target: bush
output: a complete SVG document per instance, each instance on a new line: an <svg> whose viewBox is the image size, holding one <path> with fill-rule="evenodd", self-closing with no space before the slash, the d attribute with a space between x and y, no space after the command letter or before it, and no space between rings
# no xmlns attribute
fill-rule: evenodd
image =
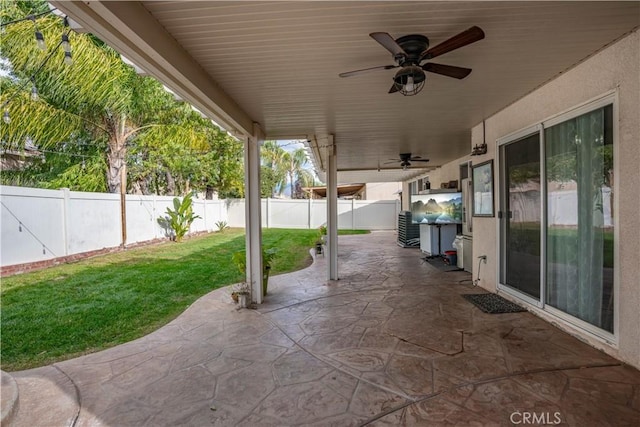
<svg viewBox="0 0 640 427"><path fill-rule="evenodd" d="M193 221L201 217L193 214L193 207L192 194L188 193L181 202L177 197L173 199L173 203L174 209L168 208L166 209L167 216L158 218L158 222L163 228L172 230L171 239L179 243L188 232Z"/></svg>

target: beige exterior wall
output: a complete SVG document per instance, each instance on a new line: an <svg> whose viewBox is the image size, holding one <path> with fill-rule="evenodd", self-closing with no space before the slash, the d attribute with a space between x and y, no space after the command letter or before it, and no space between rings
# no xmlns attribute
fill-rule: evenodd
<svg viewBox="0 0 640 427"><path fill-rule="evenodd" d="M607 343L536 308L528 307L535 313L595 346L640 369L640 160L640 33L636 31L610 46L496 114L486 119L486 141L489 149L486 155L462 158L445 165L429 174L431 182L436 185L442 182L459 178L459 165L470 158L476 164L494 158L494 172L498 171L496 140L570 110L613 91L617 94L617 118L614 111L614 119L618 122L614 132L615 168L615 223L617 236L616 255L616 293L617 343ZM473 218L473 249L474 259L481 255L487 255L487 264L481 267L480 286L496 293L499 265L497 239L498 218ZM483 135L482 122L472 129L470 147L482 143ZM494 175L495 188L495 207L497 212L499 197L498 173Z"/></svg>
<svg viewBox="0 0 640 427"><path fill-rule="evenodd" d="M366 183L365 189L364 200L396 200L400 198L398 193L402 191L402 182L383 182L379 183Z"/></svg>

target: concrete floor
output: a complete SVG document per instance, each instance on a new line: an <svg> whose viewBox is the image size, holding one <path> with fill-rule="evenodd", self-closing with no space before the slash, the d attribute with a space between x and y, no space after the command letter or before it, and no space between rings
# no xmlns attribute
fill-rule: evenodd
<svg viewBox="0 0 640 427"><path fill-rule="evenodd" d="M144 338L101 352L41 368L12 373L19 387L19 408L10 425L19 426L236 426L315 425L319 426L474 425L509 425L640 426L640 373L528 313L486 315L459 295L483 292L472 287L468 272L443 272L422 261L419 250L398 248L392 232L378 232L367 235L340 237L339 261L341 281L326 283L325 260L321 257L307 270L271 278L268 301L256 310L238 310L230 301L228 289L217 290L200 299L176 320Z"/></svg>

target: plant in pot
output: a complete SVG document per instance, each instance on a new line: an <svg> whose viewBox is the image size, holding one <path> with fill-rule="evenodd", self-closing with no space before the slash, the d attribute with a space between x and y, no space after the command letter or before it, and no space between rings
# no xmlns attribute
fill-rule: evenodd
<svg viewBox="0 0 640 427"><path fill-rule="evenodd" d="M262 282L263 296L267 295L268 282L270 271L277 254L277 248L268 248L262 247L262 259L263 271ZM233 253L232 260L242 275L246 274L246 255L244 250Z"/></svg>
<svg viewBox="0 0 640 427"><path fill-rule="evenodd" d="M326 237L327 231L326 226L323 225L318 228L318 238L315 243L315 250L316 254L322 254L323 252L323 246L326 241Z"/></svg>

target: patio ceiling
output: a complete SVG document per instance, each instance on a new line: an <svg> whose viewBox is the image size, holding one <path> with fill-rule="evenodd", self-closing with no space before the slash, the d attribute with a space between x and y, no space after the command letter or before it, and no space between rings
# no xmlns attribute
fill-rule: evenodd
<svg viewBox="0 0 640 427"><path fill-rule="evenodd" d="M228 129L246 134L252 132L253 122L258 123L269 139L309 139L316 167L320 171L327 165L323 148L332 134L337 147L339 182L398 181L420 173L425 169L402 171L398 165L383 165L403 151L431 159L429 167L436 167L470 153L471 128L638 26L640 21L640 2L286 2L146 1L141 2L61 1L55 5ZM410 34L427 34L433 46L474 25L483 28L486 39L439 57L436 62L474 69L463 81L429 73L422 93L412 97L388 93L395 69L347 78L337 77L341 72L393 63L391 55L367 35L372 32L387 32L394 37Z"/></svg>

